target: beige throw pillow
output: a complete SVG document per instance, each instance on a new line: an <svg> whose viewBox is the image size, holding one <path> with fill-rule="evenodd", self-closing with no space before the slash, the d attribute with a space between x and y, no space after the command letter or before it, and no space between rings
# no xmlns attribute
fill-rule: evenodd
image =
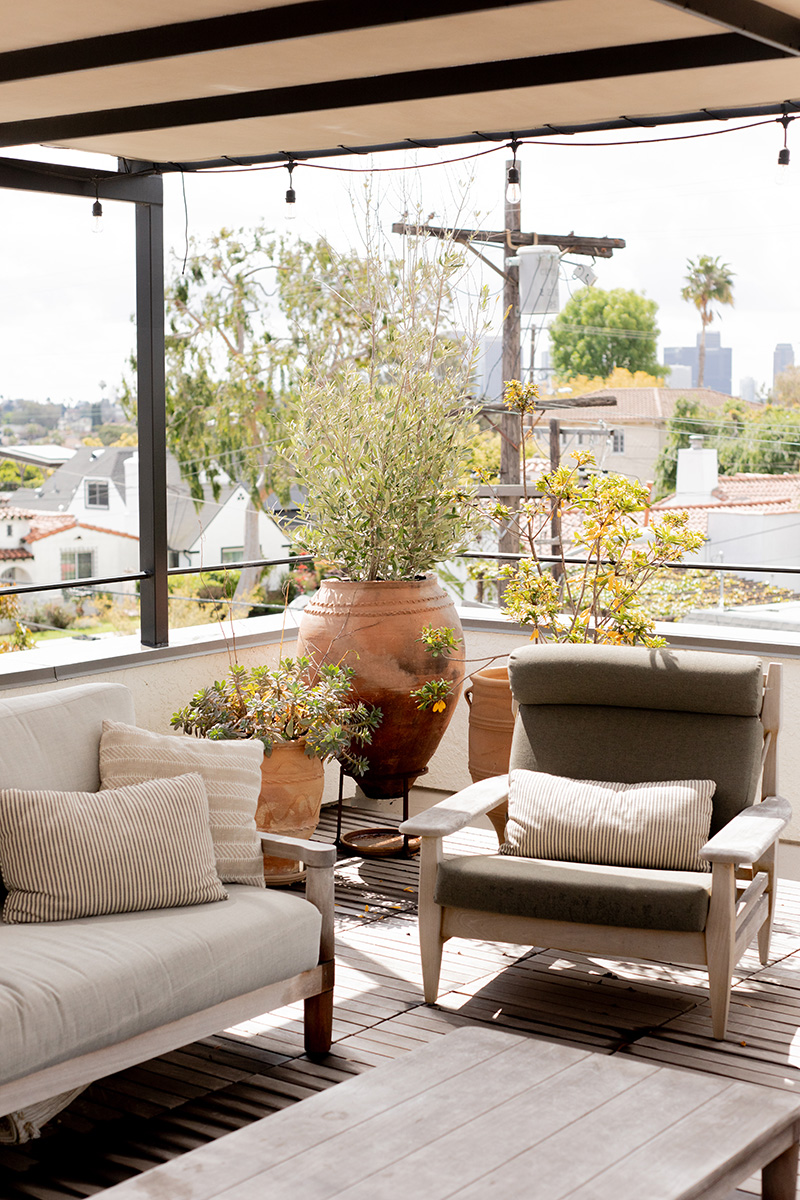
<svg viewBox="0 0 800 1200"><path fill-rule="evenodd" d="M207 791L211 832L219 877L224 882L264 887L263 859L255 822L256 807L261 786L261 767L264 751L263 744L256 740L217 741L184 735L162 735L118 722L104 721L99 762L102 789L118 787L153 779L165 779L191 772L201 774Z"/></svg>
<svg viewBox="0 0 800 1200"><path fill-rule="evenodd" d="M629 784L577 780L517 769L510 776L508 824L501 853L588 864L699 871L711 869L699 857L699 851L709 838L715 782L710 780L688 780Z"/></svg>
<svg viewBox="0 0 800 1200"><path fill-rule="evenodd" d="M11 790L0 790L0 863L8 893L2 912L6 923L55 921L87 916L202 903L228 898L216 871L208 820L208 801L200 775L186 775L172 780L159 780L98 793Z"/></svg>

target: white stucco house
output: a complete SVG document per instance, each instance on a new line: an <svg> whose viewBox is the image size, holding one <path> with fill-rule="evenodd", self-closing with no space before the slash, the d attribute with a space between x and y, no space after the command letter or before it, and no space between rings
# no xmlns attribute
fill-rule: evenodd
<svg viewBox="0 0 800 1200"><path fill-rule="evenodd" d="M37 489L19 489L4 506L0 501L0 577L19 582L39 582L95 576L106 577L138 570L138 452L135 447L81 447ZM170 567L216 566L243 558L245 514L251 503L246 487L235 482L223 487L218 501L209 492L198 505L180 476L177 461L169 455L167 493ZM286 558L289 538L277 521L263 511L258 513L259 558ZM276 577L286 568L276 568Z"/></svg>
<svg viewBox="0 0 800 1200"><path fill-rule="evenodd" d="M700 561L742 566L779 564L798 568L798 575L737 571L742 577L775 584L782 587L800 589L800 473L773 474L740 473L728 476L718 476L717 449L704 447L702 436L695 436L691 448L679 450L675 492L651 506L652 516L671 508L687 509L691 526L705 534L707 540L695 557Z"/></svg>

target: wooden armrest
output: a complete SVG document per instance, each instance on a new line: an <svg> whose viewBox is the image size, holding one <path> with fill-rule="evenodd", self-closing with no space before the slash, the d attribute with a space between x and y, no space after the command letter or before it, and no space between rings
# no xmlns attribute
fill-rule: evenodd
<svg viewBox="0 0 800 1200"><path fill-rule="evenodd" d="M443 837L458 831L475 819L485 814L508 798L508 775L502 775L477 782L402 823L400 827L400 833L428 837Z"/></svg>
<svg viewBox="0 0 800 1200"><path fill-rule="evenodd" d="M264 850L286 858L296 858L303 862L306 867L331 867L335 865L337 857L336 849L333 845L290 837L261 830L257 830Z"/></svg>
<svg viewBox="0 0 800 1200"><path fill-rule="evenodd" d="M756 862L777 839L791 818L792 812L789 802L781 796L773 796L743 810L706 843L700 852L700 858L710 862L734 864Z"/></svg>

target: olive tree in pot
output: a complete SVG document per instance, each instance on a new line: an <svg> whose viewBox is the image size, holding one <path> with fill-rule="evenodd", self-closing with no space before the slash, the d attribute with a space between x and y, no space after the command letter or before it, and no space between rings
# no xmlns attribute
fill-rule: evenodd
<svg viewBox="0 0 800 1200"><path fill-rule="evenodd" d="M354 695L383 712L381 727L364 753L369 765L358 784L372 798L395 798L426 766L448 725L462 684L463 634L454 603L433 575L434 567L468 544L478 516L474 485L467 480L475 417L467 399L476 341L458 333L453 296L465 263L455 243L409 237L403 261L386 261L371 242L365 269L347 300L361 315L364 334L363 359L334 374L309 371L301 383L299 415L291 430L289 454L307 497L294 540L331 574L301 613L298 647L316 666L339 661L352 668Z"/></svg>
<svg viewBox="0 0 800 1200"><path fill-rule="evenodd" d="M317 827L324 786L323 762L336 758L345 764L347 771L357 777L366 770L367 762L359 752L370 740L382 717L378 709L351 699L352 671L344 665L326 664L312 675L308 658L282 658L275 667L233 665L227 677L196 693L186 707L173 714L170 724L186 733L213 739L258 738L265 746L261 788L256 815L257 828L308 839ZM264 856L265 878L269 884L291 883L303 877L297 862Z"/></svg>

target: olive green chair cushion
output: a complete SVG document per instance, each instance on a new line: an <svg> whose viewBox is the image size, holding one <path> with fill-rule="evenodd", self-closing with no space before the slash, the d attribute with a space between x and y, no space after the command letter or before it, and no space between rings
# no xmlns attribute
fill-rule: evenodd
<svg viewBox="0 0 800 1200"><path fill-rule="evenodd" d="M705 930L712 878L708 873L610 867L514 857L476 855L443 860L438 869L434 898L437 904L495 913L557 921L630 928L696 932Z"/></svg>
<svg viewBox="0 0 800 1200"><path fill-rule="evenodd" d="M519 648L510 655L509 674L512 693L519 706L511 753L511 767L586 780L613 780L624 783L684 779L714 779L712 835L756 799L763 734L760 719L762 667L759 659L749 656L615 646L554 644Z"/></svg>

